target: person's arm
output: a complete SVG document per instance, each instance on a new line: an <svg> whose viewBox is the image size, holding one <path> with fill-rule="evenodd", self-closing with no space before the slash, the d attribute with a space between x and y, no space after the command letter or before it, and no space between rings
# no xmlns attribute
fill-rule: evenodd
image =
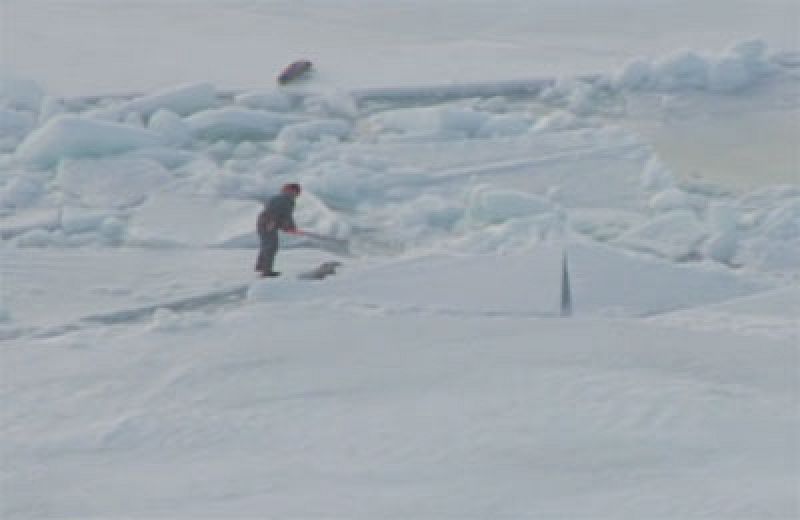
<svg viewBox="0 0 800 520"><path fill-rule="evenodd" d="M278 209L278 220L280 229L285 232L290 233L298 233L299 231L293 218L293 203L289 200L281 200Z"/></svg>

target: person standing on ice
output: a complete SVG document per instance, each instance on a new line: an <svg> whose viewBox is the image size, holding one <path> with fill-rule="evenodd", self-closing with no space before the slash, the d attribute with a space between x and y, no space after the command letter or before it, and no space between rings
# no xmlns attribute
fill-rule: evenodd
<svg viewBox="0 0 800 520"><path fill-rule="evenodd" d="M275 277L281 274L273 270L274 259L279 248L279 230L289 233L302 234L297 228L293 218L293 214L296 198L301 194L301 186L296 183L288 183L283 186L281 192L267 201L264 210L259 214L257 222L257 229L260 239L260 249L255 270L261 272L262 277Z"/></svg>

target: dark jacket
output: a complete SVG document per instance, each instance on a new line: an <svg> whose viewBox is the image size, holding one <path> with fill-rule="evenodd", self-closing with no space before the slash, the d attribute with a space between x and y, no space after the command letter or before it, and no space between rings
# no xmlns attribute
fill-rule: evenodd
<svg viewBox="0 0 800 520"><path fill-rule="evenodd" d="M293 231L297 229L293 217L293 213L295 205L295 197L282 193L273 197L266 203L265 208L259 215L257 222L257 230L260 235L276 231L279 229L285 231Z"/></svg>

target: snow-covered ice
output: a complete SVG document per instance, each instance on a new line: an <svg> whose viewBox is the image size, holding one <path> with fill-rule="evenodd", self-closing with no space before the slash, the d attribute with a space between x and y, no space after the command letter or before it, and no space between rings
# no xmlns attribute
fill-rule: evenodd
<svg viewBox="0 0 800 520"><path fill-rule="evenodd" d="M2 64L0 79L0 239L0 516L11 518L65 517L614 518L791 518L799 516L800 187L796 144L800 94L793 2L579 2L363 2L128 2L5 0ZM259 242L253 225L263 202L286 181L303 184L295 215L299 227L339 241L282 235L277 279L257 279L253 270ZM274 76L286 62L307 51L316 71L299 85L275 86ZM327 260L343 263L335 275L319 281L299 277ZM561 316L565 264L573 313Z"/></svg>

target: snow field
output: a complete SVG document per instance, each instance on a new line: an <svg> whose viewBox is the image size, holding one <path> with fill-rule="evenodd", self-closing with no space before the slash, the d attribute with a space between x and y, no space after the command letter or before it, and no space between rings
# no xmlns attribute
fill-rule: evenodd
<svg viewBox="0 0 800 520"><path fill-rule="evenodd" d="M2 475L2 517L150 517L243 516L438 517L791 517L797 513L797 366L800 247L800 189L795 183L735 191L674 170L644 129L657 122L711 120L742 110L797 112L796 61L749 39L717 55L688 51L632 63L617 73L569 80L505 81L342 91L321 78L297 87L226 92L205 81L140 94L59 100L29 81L0 79L0 367L0 455L10 469ZM282 237L278 280L259 280L251 270L256 256L255 218L264 200L287 181L304 185L295 216L300 227L349 241L349 256L310 238ZM568 255L574 317L558 317L563 253ZM330 259L345 263L334 277L321 281L298 280L296 276Z"/></svg>
<svg viewBox="0 0 800 520"><path fill-rule="evenodd" d="M46 454L48 470L17 473L52 490L45 497L31 493L24 478L4 478L8 497L4 511L11 517L33 514L112 515L119 511L146 516L244 515L259 509L280 516L472 515L663 516L787 516L795 506L795 466L788 454L796 447L796 379L791 362L797 351L791 342L714 332L659 327L631 321L436 317L423 313L379 317L332 309L305 308L302 326L291 320L297 309L280 303L245 306L209 326L201 315L185 315L183 323L167 312L157 314L150 325L127 326L110 337L96 328L37 342L41 349L6 348L2 395L15 395L13 406L3 406L3 423L16 425L4 433L3 457L12 467L30 468ZM19 376L32 363L38 366L35 375ZM358 500L351 499L367 486L372 492ZM388 337L399 348L385 348Z"/></svg>

